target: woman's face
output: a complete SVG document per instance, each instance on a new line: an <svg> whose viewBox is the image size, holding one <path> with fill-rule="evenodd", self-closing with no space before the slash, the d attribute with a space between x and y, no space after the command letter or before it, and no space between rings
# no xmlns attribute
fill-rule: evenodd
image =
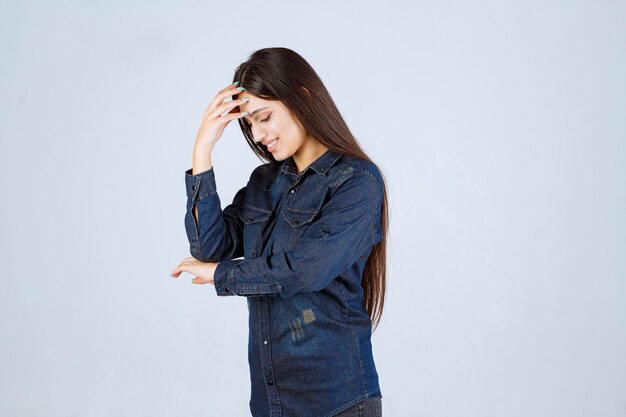
<svg viewBox="0 0 626 417"><path fill-rule="evenodd" d="M250 97L249 101L238 106L241 111L247 111L248 115L244 116L245 122L249 125L255 142L260 143L272 154L275 160L280 161L286 159L300 151L311 140L306 131L295 115L279 100L271 101L262 99L244 91L237 94L239 98Z"/></svg>

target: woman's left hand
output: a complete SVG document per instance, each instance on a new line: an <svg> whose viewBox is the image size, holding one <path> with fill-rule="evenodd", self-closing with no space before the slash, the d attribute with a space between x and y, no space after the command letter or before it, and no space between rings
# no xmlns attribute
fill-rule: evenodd
<svg viewBox="0 0 626 417"><path fill-rule="evenodd" d="M197 284L214 284L214 273L218 263L207 262L207 263L199 261L192 257L186 258L172 271L171 276L175 278L179 277L182 272L187 272L197 276L193 278L192 283Z"/></svg>

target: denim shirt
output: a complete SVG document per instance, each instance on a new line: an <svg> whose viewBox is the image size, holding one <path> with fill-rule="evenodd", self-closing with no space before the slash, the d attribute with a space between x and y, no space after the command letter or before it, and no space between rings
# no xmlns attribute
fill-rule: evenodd
<svg viewBox="0 0 626 417"><path fill-rule="evenodd" d="M251 385L250 409L254 417L331 416L368 397L382 397L371 345L371 321L363 302L362 278L364 266L374 244L381 240L382 177L373 163L341 154L329 149L298 174L292 157L280 162L263 164L254 169L246 186L237 191L232 202L222 210L217 190L213 168L192 176L192 168L185 172L187 199L185 226L192 257L204 262L219 262L214 275L215 292L220 296L246 296L249 313L248 359ZM197 225L192 213L194 204L199 212Z"/></svg>

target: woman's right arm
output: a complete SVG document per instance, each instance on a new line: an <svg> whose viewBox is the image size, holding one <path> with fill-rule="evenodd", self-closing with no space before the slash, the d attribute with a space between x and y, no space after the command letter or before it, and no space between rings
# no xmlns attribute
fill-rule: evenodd
<svg viewBox="0 0 626 417"><path fill-rule="evenodd" d="M190 247L190 252L193 257L204 262L218 262L224 260L237 258L243 256L243 223L238 215L245 196L246 187L241 188L235 195L232 202L222 210L220 200L217 191L213 166L209 169L193 175L193 169L188 169L185 174L187 201L185 219L185 228Z"/></svg>
<svg viewBox="0 0 626 417"><path fill-rule="evenodd" d="M196 138L193 154L193 166L185 172L187 203L187 211L185 217L185 226L190 246L191 255L202 262L217 262L243 256L243 223L237 215L245 195L245 187L237 192L232 203L222 210L216 187L214 172L211 160L211 154L225 127L230 121L238 119L246 114L238 111L238 106L246 101L239 99L225 102L226 99L246 89L238 86L234 83L221 90L205 110Z"/></svg>

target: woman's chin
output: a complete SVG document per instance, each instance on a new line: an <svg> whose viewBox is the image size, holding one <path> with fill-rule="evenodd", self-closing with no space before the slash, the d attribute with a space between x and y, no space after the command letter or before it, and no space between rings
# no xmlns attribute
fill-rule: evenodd
<svg viewBox="0 0 626 417"><path fill-rule="evenodd" d="M282 161L288 158L281 153L279 152L272 152L272 154L273 158L277 161Z"/></svg>

